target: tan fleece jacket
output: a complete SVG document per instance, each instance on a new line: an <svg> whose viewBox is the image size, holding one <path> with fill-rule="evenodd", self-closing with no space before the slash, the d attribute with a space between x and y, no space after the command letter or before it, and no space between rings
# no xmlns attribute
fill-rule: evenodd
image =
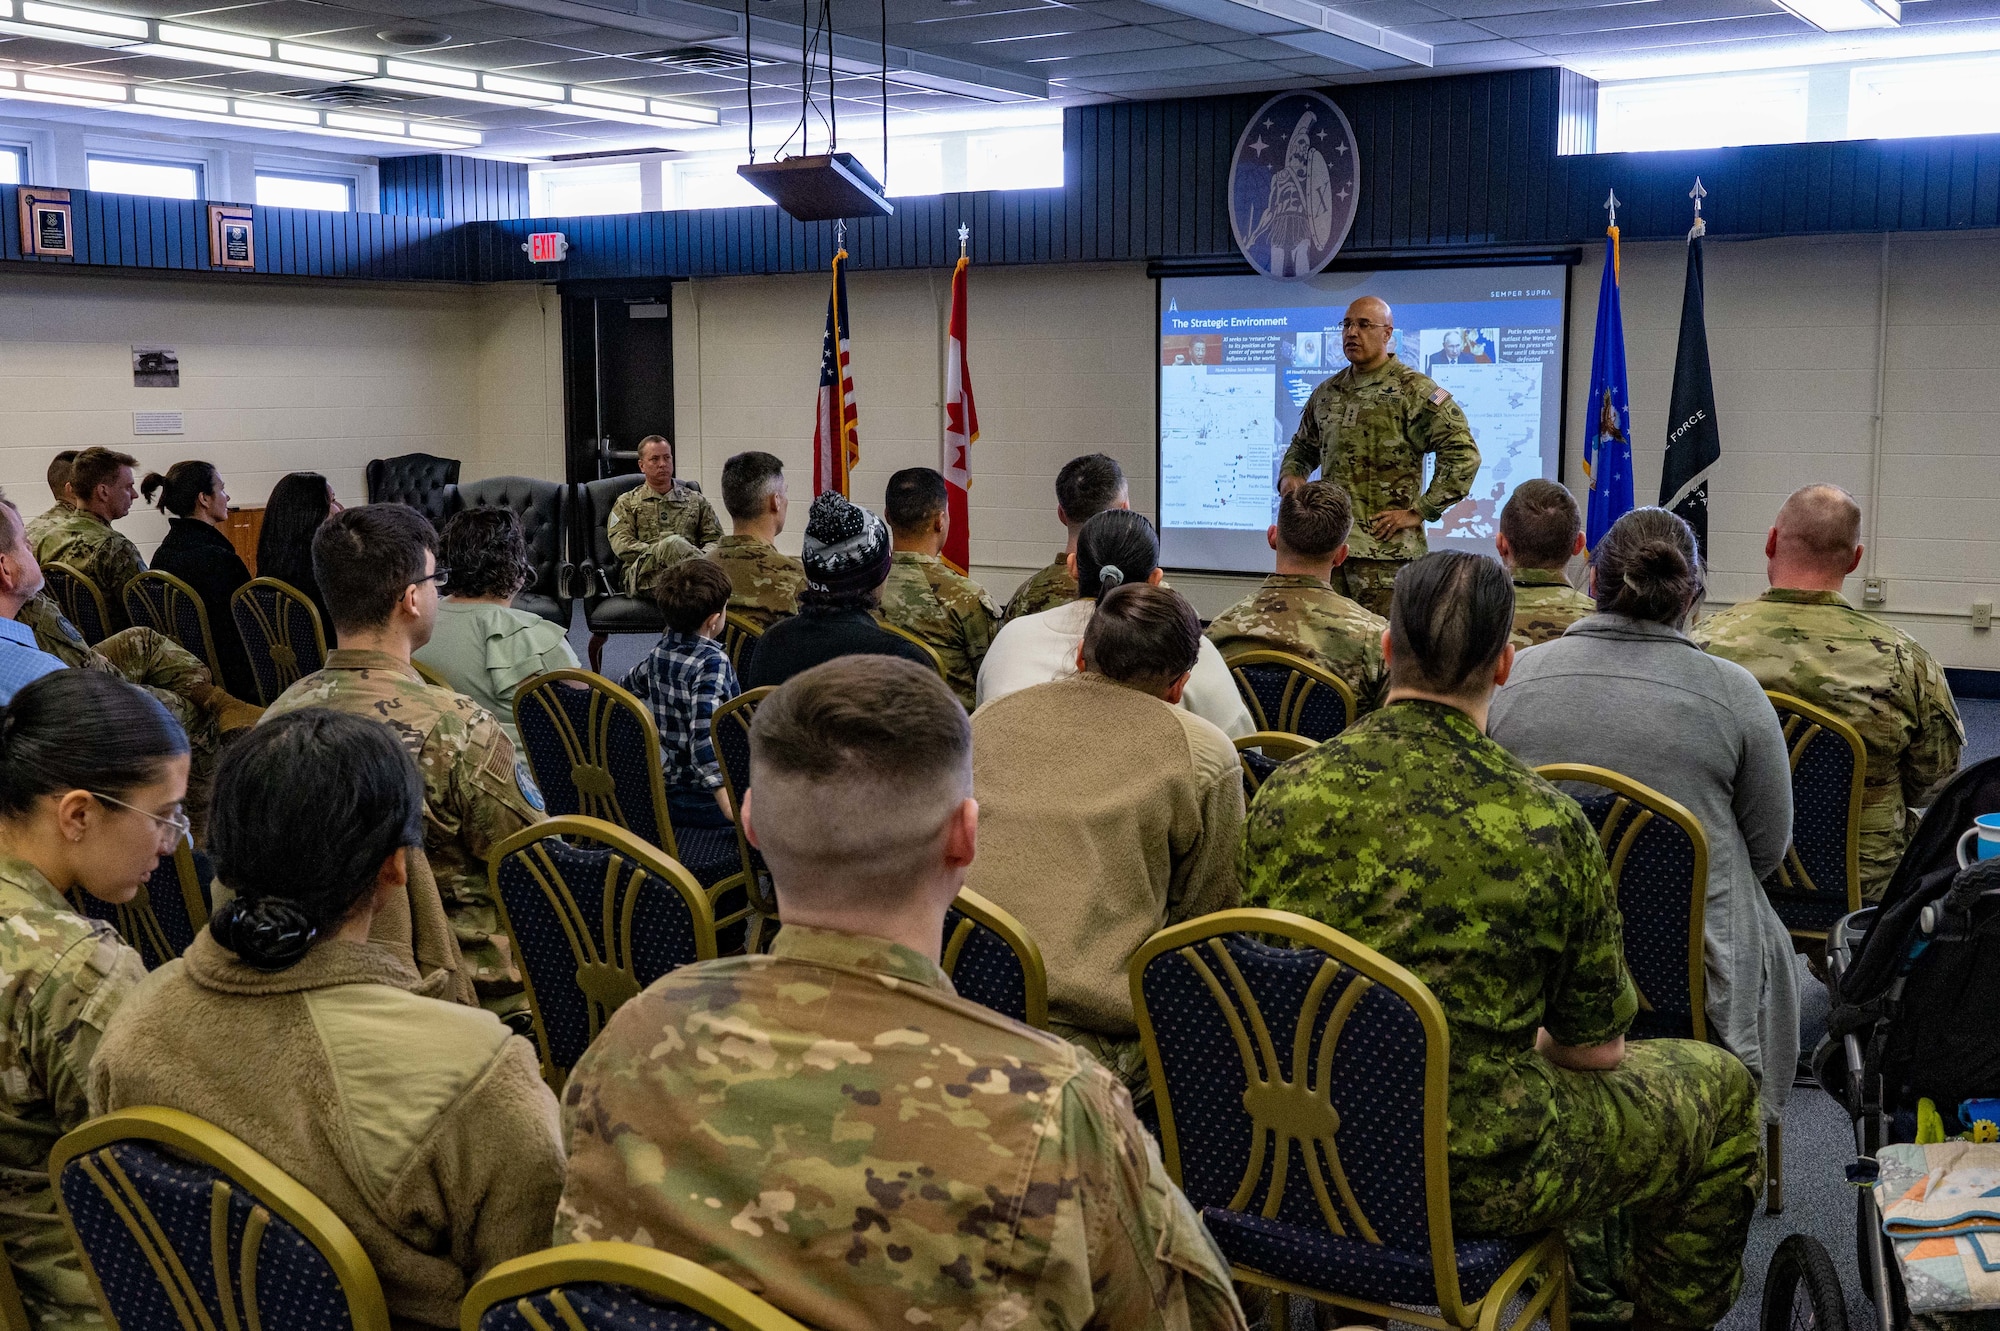
<svg viewBox="0 0 2000 1331"><path fill-rule="evenodd" d="M463 1294L478 1275L499 1262L548 1246L564 1174L558 1111L530 1046L488 1012L417 995L418 974L395 950L378 943L321 942L292 968L267 974L241 963L204 929L184 957L152 973L121 1007L99 1048L89 1076L92 1113L145 1105L177 1108L218 1125L270 1159L329 1205L355 1233L380 1276L397 1327L456 1327Z"/></svg>
<svg viewBox="0 0 2000 1331"><path fill-rule="evenodd" d="M1041 949L1049 981L1052 1020L1119 1040L1136 1034L1126 970L1131 955L1159 928L1239 904L1236 856L1245 813L1241 768L1232 743L1221 730L1201 717L1095 674L1082 674L1015 692L981 707L972 719L975 797L980 805L979 848L966 885L1016 915Z"/></svg>

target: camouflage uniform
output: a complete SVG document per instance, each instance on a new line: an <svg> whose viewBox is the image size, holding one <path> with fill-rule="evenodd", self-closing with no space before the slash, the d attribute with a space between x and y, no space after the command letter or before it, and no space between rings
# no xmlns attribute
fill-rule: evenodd
<svg viewBox="0 0 2000 1331"><path fill-rule="evenodd" d="M105 1326L78 1258L57 1213L48 1170L49 1152L58 1138L88 1120L87 1085L89 1067L108 1022L120 1002L146 977L143 962L109 924L79 916L37 869L22 860L0 856L0 968L7 980L0 988L0 1019L4 1019L5 1047L0 1056L0 1236L36 1331Z"/></svg>
<svg viewBox="0 0 2000 1331"><path fill-rule="evenodd" d="M1344 488L1352 499L1354 516L1349 558L1335 570L1337 586L1373 613L1387 617L1395 576L1402 564L1422 556L1428 548L1423 527L1404 530L1385 543L1372 536L1366 523L1388 509L1412 509L1430 523L1470 493L1481 459L1462 408L1431 379L1392 356L1383 366L1363 374L1350 365L1320 384L1305 404L1297 431L1281 463L1281 476L1308 477L1315 468ZM1420 493L1425 453L1437 454L1432 483Z"/></svg>
<svg viewBox="0 0 2000 1331"><path fill-rule="evenodd" d="M787 925L769 954L698 963L671 973L619 1009L570 1075L563 1099L569 1171L556 1222L556 1241L635 1240L700 1262L822 1331L971 1328L1243 1328L1226 1263L1176 1186L1114 1077L1068 1044L960 998L935 962L886 941Z"/></svg>
<svg viewBox="0 0 2000 1331"><path fill-rule="evenodd" d="M43 540L61 523L72 509L67 503L59 501L25 523L25 535L30 549L39 549Z"/></svg>
<svg viewBox="0 0 2000 1331"><path fill-rule="evenodd" d="M1333 589L1329 584L1309 575L1272 574L1265 579L1258 590L1213 620L1206 633L1224 655L1253 650L1280 650L1303 657L1342 680L1354 691L1359 713L1378 707L1387 680L1380 636L1388 629L1388 622Z"/></svg>
<svg viewBox="0 0 2000 1331"><path fill-rule="evenodd" d="M1638 1311L1679 1326L1712 1326L1729 1310L1740 1283L1742 1251L1763 1179L1755 1083L1740 1061L1716 1046L1688 1041L1635 1042L1614 1072L1573 1072L1549 1063L1533 1050L1538 1026L1569 1046L1603 1044L1627 1030L1638 1002L1624 962L1621 922L1596 834L1578 807L1480 732L1468 715L1440 703L1405 700L1388 706L1267 778L1248 813L1241 869L1245 903L1299 912L1341 930L1414 972L1443 1006L1450 1035L1449 1165L1455 1224L1472 1236L1568 1227L1579 1281L1572 1314L1584 1321L1618 1321L1615 1272L1629 1267ZM1628 1227L1631 1252L1613 1257L1601 1235Z"/></svg>
<svg viewBox="0 0 2000 1331"><path fill-rule="evenodd" d="M1519 650L1561 637L1571 623L1596 612L1596 605L1589 597L1573 588L1560 571L1529 568L1513 570L1512 579L1515 590L1515 612L1511 642Z"/></svg>
<svg viewBox="0 0 2000 1331"><path fill-rule="evenodd" d="M1001 612L981 585L947 567L939 557L898 550L893 554L891 568L881 596L880 619L911 634L937 650L945 666L945 680L968 711L975 707L978 669L999 627Z"/></svg>
<svg viewBox="0 0 2000 1331"><path fill-rule="evenodd" d="M1079 594L1077 582L1068 565L1068 551L1060 552L1053 563L1034 574L1017 588L1004 610L1003 622L1042 612L1075 600Z"/></svg>
<svg viewBox="0 0 2000 1331"><path fill-rule="evenodd" d="M754 536L734 534L720 538L701 552L722 567L731 579L732 592L726 609L755 623L761 629L767 629L780 620L797 613L799 596L806 584L802 562L779 552L776 547Z"/></svg>
<svg viewBox="0 0 2000 1331"><path fill-rule="evenodd" d="M650 597L651 584L661 570L700 554L703 547L719 541L724 533L706 497L695 488L677 481L666 494L657 494L644 482L617 497L607 522L607 540L624 568L625 590L628 595Z"/></svg>
<svg viewBox="0 0 2000 1331"><path fill-rule="evenodd" d="M88 510L69 508L52 522L34 546L37 562L43 565L60 561L91 579L104 596L109 628L115 630L129 624L124 605L124 591L131 580L147 569L135 543Z"/></svg>
<svg viewBox="0 0 2000 1331"><path fill-rule="evenodd" d="M328 654L324 669L294 682L267 710L266 719L311 707L326 707L383 721L391 727L418 763L425 784L424 845L427 860L483 1006L503 1016L527 1009L523 983L489 888L486 857L496 843L544 817L540 793L495 718L467 697L425 683L413 668L381 652L337 648Z"/></svg>
<svg viewBox="0 0 2000 1331"><path fill-rule="evenodd" d="M1771 588L1761 597L1707 617L1690 634L1705 650L1746 667L1767 691L1786 693L1826 709L1858 730L1867 754L1860 837L1861 886L1865 900L1879 900L1904 850L1912 822L1908 810L1924 806L1931 791L1956 770L1965 734L1943 671L1927 651L1899 629L1852 607L1839 593Z"/></svg>

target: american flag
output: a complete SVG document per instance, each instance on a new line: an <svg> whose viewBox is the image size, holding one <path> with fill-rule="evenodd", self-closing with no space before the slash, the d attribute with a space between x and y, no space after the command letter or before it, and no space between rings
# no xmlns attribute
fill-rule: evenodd
<svg viewBox="0 0 2000 1331"><path fill-rule="evenodd" d="M814 495L833 490L848 496L851 474L859 460L858 413L850 361L850 330L844 263L849 256L843 247L835 255L832 267L832 282L823 344L814 438Z"/></svg>
<svg viewBox="0 0 2000 1331"><path fill-rule="evenodd" d="M940 469L946 482L949 514L947 533L941 556L943 561L962 575L969 570L968 494L970 485L970 447L980 436L967 359L967 272L970 261L961 255L953 275L946 366L945 408L946 422L942 443Z"/></svg>

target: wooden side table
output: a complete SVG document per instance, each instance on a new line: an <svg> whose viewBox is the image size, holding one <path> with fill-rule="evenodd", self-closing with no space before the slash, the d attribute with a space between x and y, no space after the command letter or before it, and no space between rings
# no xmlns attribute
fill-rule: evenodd
<svg viewBox="0 0 2000 1331"><path fill-rule="evenodd" d="M265 513L264 505L242 505L233 507L229 517L221 529L254 578L257 574L257 550Z"/></svg>

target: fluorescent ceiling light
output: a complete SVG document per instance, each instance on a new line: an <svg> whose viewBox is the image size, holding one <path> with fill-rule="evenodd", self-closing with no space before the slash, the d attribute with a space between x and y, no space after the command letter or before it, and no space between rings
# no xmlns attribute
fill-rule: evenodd
<svg viewBox="0 0 2000 1331"><path fill-rule="evenodd" d="M432 97L520 108L545 108L551 104L545 100L503 95L476 89L451 87L399 78L370 78L359 80L359 86L411 93Z"/></svg>
<svg viewBox="0 0 2000 1331"><path fill-rule="evenodd" d="M433 84L442 84L457 88L471 89L478 87L478 75L476 71L426 65L388 58L385 62L386 73L392 77Z"/></svg>
<svg viewBox="0 0 2000 1331"><path fill-rule="evenodd" d="M132 38L47 27L43 25L0 19L0 34L34 38L63 43L111 49L133 48L135 44Z"/></svg>
<svg viewBox="0 0 2000 1331"><path fill-rule="evenodd" d="M332 68L366 74L374 74L380 71L376 57L288 43L280 42L278 48L279 59L301 65Z"/></svg>
<svg viewBox="0 0 2000 1331"><path fill-rule="evenodd" d="M645 114L647 110L646 98L603 91L594 88L577 86L570 89L570 100L576 104L640 114Z"/></svg>
<svg viewBox="0 0 2000 1331"><path fill-rule="evenodd" d="M181 92L170 89L141 86L133 89L133 97L136 102L146 105L208 112L217 115L228 115L230 108L229 99Z"/></svg>
<svg viewBox="0 0 2000 1331"><path fill-rule="evenodd" d="M1901 6L1898 0L1777 0L1781 6L1803 20L1824 31L1833 32L1895 27L1900 24Z"/></svg>
<svg viewBox="0 0 2000 1331"><path fill-rule="evenodd" d="M27 90L108 101L125 101L127 96L126 85L57 77L43 74L26 74L23 79L23 85Z"/></svg>
<svg viewBox="0 0 2000 1331"><path fill-rule="evenodd" d="M330 127L377 134L399 136L407 132L403 121L366 116L358 116L329 111L325 115L325 123Z"/></svg>
<svg viewBox="0 0 2000 1331"><path fill-rule="evenodd" d="M463 146L477 146L482 140L481 134L472 131L420 122L412 122L409 127L410 136Z"/></svg>
<svg viewBox="0 0 2000 1331"><path fill-rule="evenodd" d="M353 82L361 76L355 72L278 60L263 59L234 53L210 51L152 43L146 43L128 48L132 53L157 56L187 62L276 74L323 83Z"/></svg>
<svg viewBox="0 0 2000 1331"><path fill-rule="evenodd" d="M266 39L216 31L161 23L158 30L158 40L162 43L269 58L272 54L271 43Z"/></svg>
<svg viewBox="0 0 2000 1331"><path fill-rule="evenodd" d="M17 86L17 77L13 71L0 70L0 87L13 87Z"/></svg>
<svg viewBox="0 0 2000 1331"><path fill-rule="evenodd" d="M268 121L300 125L317 125L321 122L319 112L305 109L237 99L234 104L236 115L248 116Z"/></svg>
<svg viewBox="0 0 2000 1331"><path fill-rule="evenodd" d="M714 125L719 123L719 113L716 109L653 98L650 103L650 113L655 117L701 124Z"/></svg>
<svg viewBox="0 0 2000 1331"><path fill-rule="evenodd" d="M482 87L496 92L513 94L517 96L536 99L537 104L553 103L560 104L564 102L564 89L559 85L488 73L481 76Z"/></svg>
<svg viewBox="0 0 2000 1331"><path fill-rule="evenodd" d="M144 40L149 34L146 20L74 9L42 3L37 0L25 0L21 7L23 18L30 22L109 35L128 37Z"/></svg>

